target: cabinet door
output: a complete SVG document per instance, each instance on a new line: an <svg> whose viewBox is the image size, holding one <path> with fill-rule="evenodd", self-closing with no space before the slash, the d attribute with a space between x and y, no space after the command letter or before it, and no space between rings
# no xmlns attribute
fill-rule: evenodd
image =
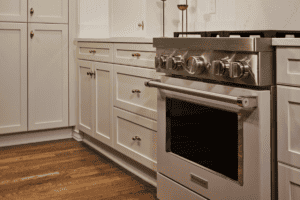
<svg viewBox="0 0 300 200"><path fill-rule="evenodd" d="M94 137L100 141L112 147L112 131L113 127L112 124L113 102L112 98L113 92L113 65L111 64L94 62L94 67L96 75L95 76L94 88L95 88L94 92L95 96L94 99L96 108L94 108L95 112L95 133Z"/></svg>
<svg viewBox="0 0 300 200"><path fill-rule="evenodd" d="M113 26L111 27L112 37L145 37L146 23L143 31L143 28L137 25L142 23L142 20L145 24L145 15L146 11L145 6L146 8L145 1L147 0L114 0L111 2L112 6L112 10L111 14L112 20L111 25Z"/></svg>
<svg viewBox="0 0 300 200"><path fill-rule="evenodd" d="M0 75L0 134L16 132L27 131L27 24L13 23L0 23L0 70L1 68Z"/></svg>
<svg viewBox="0 0 300 200"><path fill-rule="evenodd" d="M278 97L277 112L278 136L278 160L285 163L295 166L300 168L300 119L300 88L283 86L277 86Z"/></svg>
<svg viewBox="0 0 300 200"><path fill-rule="evenodd" d="M281 163L278 163L278 200L299 200L300 198L300 170Z"/></svg>
<svg viewBox="0 0 300 200"><path fill-rule="evenodd" d="M28 0L28 22L32 22L51 23L68 23L68 0ZM33 13L31 15L30 10L33 9Z"/></svg>
<svg viewBox="0 0 300 200"><path fill-rule="evenodd" d="M1 0L0 3L0 21L23 22L27 22L27 0Z"/></svg>
<svg viewBox="0 0 300 200"><path fill-rule="evenodd" d="M29 110L28 108L29 124L29 130L33 130L63 127L68 126L68 25L46 24L28 24L28 92ZM34 34L33 38L30 33L32 30Z"/></svg>
<svg viewBox="0 0 300 200"><path fill-rule="evenodd" d="M93 99L94 87L93 89L94 78L90 75L89 75L93 70L93 64L92 62L84 61L77 61L77 64L79 72L79 87L78 85L79 91L79 115L78 113L79 119L79 124L78 128L85 133L93 137L94 137L94 120L93 113L95 112L93 108Z"/></svg>

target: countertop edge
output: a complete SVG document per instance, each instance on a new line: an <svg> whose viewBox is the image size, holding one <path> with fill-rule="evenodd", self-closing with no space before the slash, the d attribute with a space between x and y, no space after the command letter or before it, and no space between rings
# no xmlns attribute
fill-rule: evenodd
<svg viewBox="0 0 300 200"><path fill-rule="evenodd" d="M299 46L300 48L300 38L273 38L272 41L272 45L275 46Z"/></svg>
<svg viewBox="0 0 300 200"><path fill-rule="evenodd" d="M149 38L127 37L122 37L118 38L75 38L74 41L81 42L98 42L115 43L147 43L152 44L153 42L153 38Z"/></svg>

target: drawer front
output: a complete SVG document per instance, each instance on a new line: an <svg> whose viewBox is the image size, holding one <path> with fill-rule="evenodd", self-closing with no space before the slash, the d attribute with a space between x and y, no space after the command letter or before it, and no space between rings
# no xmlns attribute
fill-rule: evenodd
<svg viewBox="0 0 300 200"><path fill-rule="evenodd" d="M294 47L277 47L276 50L276 54L277 54L276 58L277 64L277 83L280 84L286 84L291 85L300 86L300 48Z"/></svg>
<svg viewBox="0 0 300 200"><path fill-rule="evenodd" d="M277 112L278 144L278 160L280 161L300 168L300 131L299 133L300 127L300 88L284 86L277 86L277 91L278 95L277 100L278 100L277 105Z"/></svg>
<svg viewBox="0 0 300 200"><path fill-rule="evenodd" d="M156 135L157 127L157 122L122 110L114 107L114 145L115 149L153 170L156 171L156 162L157 158L156 153L157 133Z"/></svg>
<svg viewBox="0 0 300 200"><path fill-rule="evenodd" d="M116 63L135 66L143 67L148 68L155 68L155 57L156 53L155 50L156 50L153 46L153 44L115 44L114 47L114 62Z"/></svg>
<svg viewBox="0 0 300 200"><path fill-rule="evenodd" d="M299 200L300 198L300 169L298 169L285 165L281 163L278 163L278 199L281 200Z"/></svg>
<svg viewBox="0 0 300 200"><path fill-rule="evenodd" d="M99 61L106 62L113 62L113 44L109 43L94 43L78 42L77 47L77 57L78 59L89 60Z"/></svg>
<svg viewBox="0 0 300 200"><path fill-rule="evenodd" d="M203 197L184 187L172 180L158 173L157 176L157 197L161 200L180 200L184 199L197 200L209 200Z"/></svg>
<svg viewBox="0 0 300 200"><path fill-rule="evenodd" d="M158 79L159 77L155 70L149 69L145 69L118 65L114 65L114 106L133 112L138 114L152 119L157 120L157 88L150 88L145 86L143 82L153 79Z"/></svg>

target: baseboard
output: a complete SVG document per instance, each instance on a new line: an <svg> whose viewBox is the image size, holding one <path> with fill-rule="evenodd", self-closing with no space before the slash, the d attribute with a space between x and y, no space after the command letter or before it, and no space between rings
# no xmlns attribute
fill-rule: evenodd
<svg viewBox="0 0 300 200"><path fill-rule="evenodd" d="M74 139L78 141L79 142L83 141L83 133L79 132L79 130L75 130L74 128L72 136L73 138Z"/></svg>
<svg viewBox="0 0 300 200"><path fill-rule="evenodd" d="M68 128L53 129L49 130L35 131L16 133L4 135L0 135L0 147L4 147L17 145L35 143L55 140L66 139L72 138L73 127L66 127Z"/></svg>
<svg viewBox="0 0 300 200"><path fill-rule="evenodd" d="M154 171L140 164L126 156L106 145L85 134L84 133L83 142L99 152L105 156L121 166L132 173L136 175L145 181L156 187L157 187L157 180L156 182L157 177L157 173Z"/></svg>

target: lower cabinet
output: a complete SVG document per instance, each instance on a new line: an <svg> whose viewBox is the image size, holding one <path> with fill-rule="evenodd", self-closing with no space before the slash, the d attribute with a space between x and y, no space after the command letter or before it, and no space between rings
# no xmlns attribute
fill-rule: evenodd
<svg viewBox="0 0 300 200"><path fill-rule="evenodd" d="M142 164L155 171L156 171L157 159L156 153L157 135L157 122L153 120L131 113L114 107L114 148L133 159Z"/></svg>
<svg viewBox="0 0 300 200"><path fill-rule="evenodd" d="M281 163L278 163L278 199L281 200L299 200L300 198L300 169L297 169Z"/></svg>
<svg viewBox="0 0 300 200"><path fill-rule="evenodd" d="M79 77L79 130L110 146L113 144L112 131L113 127L112 126L113 106L112 102L113 88L112 84L113 82L113 65L111 64L95 62L83 61L78 61Z"/></svg>

